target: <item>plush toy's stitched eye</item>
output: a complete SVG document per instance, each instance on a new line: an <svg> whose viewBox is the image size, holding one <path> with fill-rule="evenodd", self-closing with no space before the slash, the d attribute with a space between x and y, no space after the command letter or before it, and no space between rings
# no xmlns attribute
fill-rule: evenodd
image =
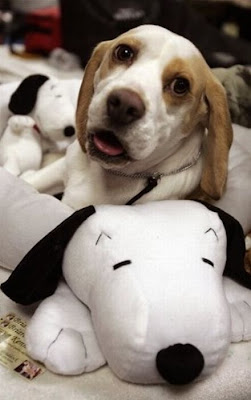
<svg viewBox="0 0 251 400"><path fill-rule="evenodd" d="M208 264L212 266L213 267L214 267L214 263L210 260L206 258L202 258L202 260L203 262Z"/></svg>
<svg viewBox="0 0 251 400"><path fill-rule="evenodd" d="M113 268L115 270L121 267L132 263L131 262L130 260L126 260L124 261L123 261L114 265Z"/></svg>
<svg viewBox="0 0 251 400"><path fill-rule="evenodd" d="M111 239L111 236L110 236L104 232L101 232L96 241L95 245L97 245L99 241L103 235L110 239Z"/></svg>
<svg viewBox="0 0 251 400"><path fill-rule="evenodd" d="M217 239L218 240L219 240L218 236L216 232L213 228L209 228L205 233L205 234L211 231L213 232Z"/></svg>

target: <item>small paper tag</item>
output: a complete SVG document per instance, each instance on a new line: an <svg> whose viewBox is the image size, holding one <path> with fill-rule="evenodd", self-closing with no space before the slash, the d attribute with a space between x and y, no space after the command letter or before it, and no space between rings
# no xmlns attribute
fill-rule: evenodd
<svg viewBox="0 0 251 400"><path fill-rule="evenodd" d="M0 364L9 369L19 374L19 376L26 378L28 380L32 380L38 376L45 372L46 369L40 364L34 361L28 357L24 340L25 330L27 324L24 320L17 316L13 313L9 313L5 316L0 318Z"/></svg>

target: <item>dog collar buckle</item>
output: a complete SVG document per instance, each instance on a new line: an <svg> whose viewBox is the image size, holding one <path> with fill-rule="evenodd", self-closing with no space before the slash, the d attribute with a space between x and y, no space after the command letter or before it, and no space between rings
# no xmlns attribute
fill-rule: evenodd
<svg viewBox="0 0 251 400"><path fill-rule="evenodd" d="M163 175L164 174L158 173L157 172L153 174L148 178L148 182L151 181L155 181L159 182L161 179Z"/></svg>
<svg viewBox="0 0 251 400"><path fill-rule="evenodd" d="M151 176L147 178L147 184L145 188L139 193L127 202L126 205L131 205L134 203L143 196L154 189L158 184L158 183L161 178L161 174L156 173Z"/></svg>

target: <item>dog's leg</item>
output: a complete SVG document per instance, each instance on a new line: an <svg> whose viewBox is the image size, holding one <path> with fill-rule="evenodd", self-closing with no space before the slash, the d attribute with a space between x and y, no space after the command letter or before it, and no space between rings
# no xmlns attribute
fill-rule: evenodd
<svg viewBox="0 0 251 400"><path fill-rule="evenodd" d="M27 350L31 357L44 363L47 368L53 372L65 375L75 375L95 370L105 364L105 360L98 345L95 333L92 325L91 316L88 308L76 298L69 288L65 283L61 282L54 294L42 302L36 311L27 328L26 337Z"/></svg>
<svg viewBox="0 0 251 400"><path fill-rule="evenodd" d="M65 161L65 157L63 157L41 169L37 171L28 171L20 176L21 178L32 185L35 189L42 193L55 194L64 191L64 181Z"/></svg>

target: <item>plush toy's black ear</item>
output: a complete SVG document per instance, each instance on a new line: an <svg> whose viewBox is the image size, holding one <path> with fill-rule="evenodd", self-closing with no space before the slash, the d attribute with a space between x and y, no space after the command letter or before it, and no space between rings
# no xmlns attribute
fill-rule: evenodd
<svg viewBox="0 0 251 400"><path fill-rule="evenodd" d="M78 227L90 216L95 213L95 209L92 205L74 213L38 242L26 255L11 274L8 280L1 285L2 291L15 302L25 305L31 304L53 294L57 287L58 282L62 274L62 262L65 249Z"/></svg>
<svg viewBox="0 0 251 400"><path fill-rule="evenodd" d="M34 107L36 103L37 95L39 89L49 78L46 76L38 74L34 74L36 75L31 75L24 79L20 84L16 90L12 95L9 104L9 110L15 114L26 115L30 113Z"/></svg>
<svg viewBox="0 0 251 400"><path fill-rule="evenodd" d="M245 247L245 238L243 230L239 222L233 217L219 208L205 202L199 201L203 204L210 210L216 212L219 216L225 228L226 233L227 237L227 259L224 274L229 277L238 282L244 286L251 289L251 275L246 271L244 267Z"/></svg>

